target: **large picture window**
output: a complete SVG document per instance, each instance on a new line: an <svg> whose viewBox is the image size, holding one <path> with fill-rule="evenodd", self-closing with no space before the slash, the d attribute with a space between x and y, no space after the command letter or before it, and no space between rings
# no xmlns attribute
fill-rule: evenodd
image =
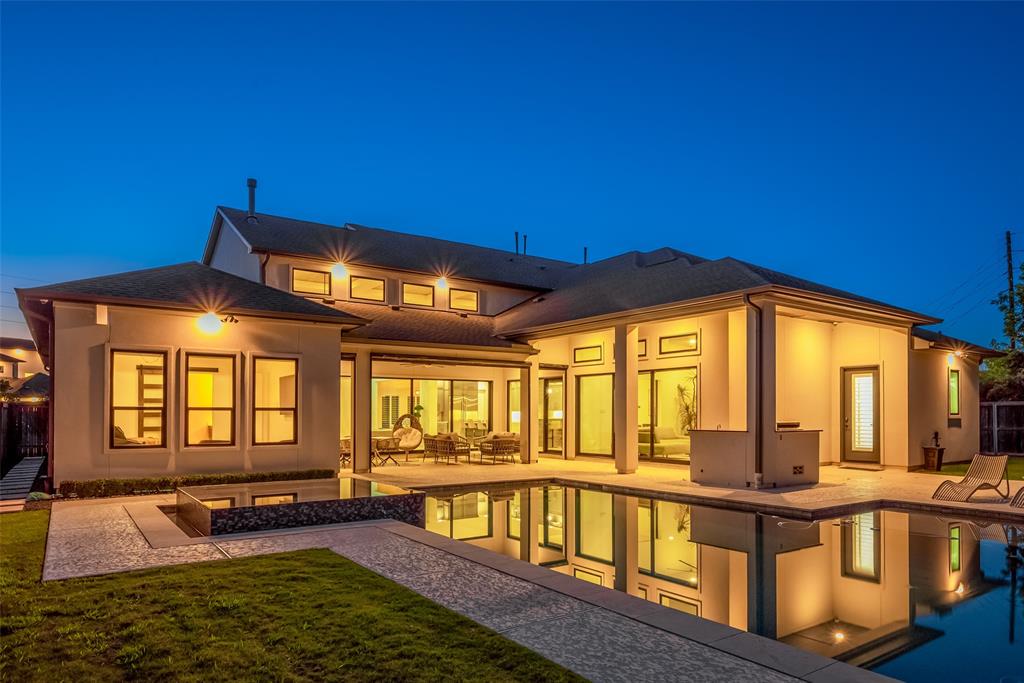
<svg viewBox="0 0 1024 683"><path fill-rule="evenodd" d="M230 446L235 444L235 356L205 355L186 353L186 363L185 446Z"/></svg>
<svg viewBox="0 0 1024 683"><path fill-rule="evenodd" d="M473 312L477 312L479 308L478 294L476 291L457 289L453 288L449 290L449 305L451 309Z"/></svg>
<svg viewBox="0 0 1024 683"><path fill-rule="evenodd" d="M416 412L426 434L456 433L467 438L483 437L491 428L491 404L490 397L491 385L489 381L425 379L386 378L374 377L371 383L371 417L374 437L389 436L398 418L407 413Z"/></svg>
<svg viewBox="0 0 1024 683"><path fill-rule="evenodd" d="M331 276L330 272L308 270L296 268L292 269L292 290L297 293L320 295L330 296L331 292Z"/></svg>
<svg viewBox="0 0 1024 683"><path fill-rule="evenodd" d="M254 445L275 444L297 444L297 431L298 361L294 359L264 358L255 358L253 377L253 441Z"/></svg>
<svg viewBox="0 0 1024 683"><path fill-rule="evenodd" d="M110 399L110 429L109 442L111 448L153 448L166 446L167 392L167 373L166 354L162 352L142 352L113 350L111 354Z"/></svg>
<svg viewBox="0 0 1024 683"><path fill-rule="evenodd" d="M613 374L608 374L577 376L576 409L577 443L577 453L584 455L612 455L613 439Z"/></svg>

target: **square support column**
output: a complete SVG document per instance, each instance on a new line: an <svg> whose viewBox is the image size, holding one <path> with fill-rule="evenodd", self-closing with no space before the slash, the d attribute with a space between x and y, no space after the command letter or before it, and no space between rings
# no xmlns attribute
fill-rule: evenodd
<svg viewBox="0 0 1024 683"><path fill-rule="evenodd" d="M538 442L539 403L537 394L539 381L539 359L535 356L528 359L529 367L520 369L520 460L524 464L537 462L539 449Z"/></svg>
<svg viewBox="0 0 1024 683"><path fill-rule="evenodd" d="M628 474L636 471L638 464L638 326L625 324L615 326L614 359L613 443L616 468L619 473Z"/></svg>
<svg viewBox="0 0 1024 683"><path fill-rule="evenodd" d="M613 498L613 556L615 572L614 581L614 589L636 596L638 586L637 579L639 575L638 557L636 551L638 540L638 498L615 494Z"/></svg>
<svg viewBox="0 0 1024 683"><path fill-rule="evenodd" d="M372 371L372 362L369 350L357 350L353 364L353 413L352 418L353 440L352 444L353 472L358 473L366 473L370 471L371 459L370 455L371 451Z"/></svg>
<svg viewBox="0 0 1024 683"><path fill-rule="evenodd" d="M756 398L753 407L753 416L748 416L748 430L751 424L760 433L761 453L760 472L756 468L756 447L755 451L755 475L753 479L755 487L764 487L771 486L772 482L765 480L763 474L773 469L769 465L774 454L777 419L777 392L776 333L777 329L776 304L771 301L757 302L761 310L761 326L754 325L756 332L752 339L748 328L748 343L754 344L754 354L748 348L748 359L753 356L756 363L753 368L748 368L748 388L752 382L754 389L748 393L748 406L751 394ZM760 367L760 388L756 385ZM760 403L760 422L756 417Z"/></svg>

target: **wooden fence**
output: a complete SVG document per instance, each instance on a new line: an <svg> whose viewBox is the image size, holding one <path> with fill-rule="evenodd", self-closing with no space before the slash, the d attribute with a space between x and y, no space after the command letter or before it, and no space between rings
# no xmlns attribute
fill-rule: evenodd
<svg viewBox="0 0 1024 683"><path fill-rule="evenodd" d="M47 456L49 403L40 403L26 404L3 402L0 406L0 476L4 475L12 467L24 457Z"/></svg>
<svg viewBox="0 0 1024 683"><path fill-rule="evenodd" d="M1003 402L984 402L980 404L980 431L981 451L985 453L1003 453L1019 455L1024 454L1024 401L1007 401Z"/></svg>

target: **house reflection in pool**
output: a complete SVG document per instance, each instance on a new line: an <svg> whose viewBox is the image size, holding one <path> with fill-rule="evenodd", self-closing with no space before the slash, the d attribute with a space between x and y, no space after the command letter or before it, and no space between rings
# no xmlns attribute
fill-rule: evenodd
<svg viewBox="0 0 1024 683"><path fill-rule="evenodd" d="M914 624L916 616L951 609L994 585L980 572L980 528L968 522L897 511L869 511L834 520L812 522L559 486L546 486L529 489L480 491L427 497L426 525L429 530L688 613L778 639L798 647L869 667L942 635L942 631Z"/></svg>

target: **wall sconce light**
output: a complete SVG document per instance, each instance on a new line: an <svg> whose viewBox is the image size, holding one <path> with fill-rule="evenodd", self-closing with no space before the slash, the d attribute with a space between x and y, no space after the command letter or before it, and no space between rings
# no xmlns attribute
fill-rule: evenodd
<svg viewBox="0 0 1024 683"><path fill-rule="evenodd" d="M331 273L333 278L338 279L343 279L347 277L348 273L347 269L345 265L341 263L337 263L331 267Z"/></svg>
<svg viewBox="0 0 1024 683"><path fill-rule="evenodd" d="M198 329L205 334L216 334L220 332L224 323L239 323L238 319L230 313L221 318L215 312L207 312L199 317L196 322Z"/></svg>
<svg viewBox="0 0 1024 683"><path fill-rule="evenodd" d="M965 586L963 582L959 582L957 588L956 587L955 592L958 596L962 596L965 592Z"/></svg>
<svg viewBox="0 0 1024 683"><path fill-rule="evenodd" d="M448 289L448 283L445 277L443 276L437 279L436 286L440 289Z"/></svg>

